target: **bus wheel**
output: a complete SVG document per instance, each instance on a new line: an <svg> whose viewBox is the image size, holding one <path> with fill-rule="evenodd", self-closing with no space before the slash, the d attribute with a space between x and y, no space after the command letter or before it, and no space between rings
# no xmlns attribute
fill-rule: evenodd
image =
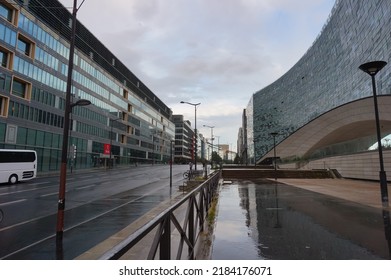
<svg viewBox="0 0 391 280"><path fill-rule="evenodd" d="M9 179L9 183L12 184L16 184L18 181L18 176L15 174L14 174L10 176Z"/></svg>

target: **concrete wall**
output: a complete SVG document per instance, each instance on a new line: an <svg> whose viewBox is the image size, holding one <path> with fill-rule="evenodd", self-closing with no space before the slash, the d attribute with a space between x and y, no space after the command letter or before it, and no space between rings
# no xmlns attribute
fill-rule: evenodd
<svg viewBox="0 0 391 280"><path fill-rule="evenodd" d="M352 155L338 156L326 158L309 162L300 169L337 169L342 176L346 178L362 179L371 180L379 180L379 174L380 168L378 151L376 150ZM391 150L384 150L383 153L385 170L388 176L388 181L391 181ZM293 167L292 165L283 165L280 167L284 168Z"/></svg>

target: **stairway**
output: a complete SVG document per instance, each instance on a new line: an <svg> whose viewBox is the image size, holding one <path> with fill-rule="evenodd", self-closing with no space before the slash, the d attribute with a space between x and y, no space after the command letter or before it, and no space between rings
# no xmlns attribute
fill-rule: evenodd
<svg viewBox="0 0 391 280"><path fill-rule="evenodd" d="M307 178L316 179L333 178L332 174L327 170L283 170L279 169L275 171L270 169L222 169L222 177L225 179L247 179L270 178Z"/></svg>

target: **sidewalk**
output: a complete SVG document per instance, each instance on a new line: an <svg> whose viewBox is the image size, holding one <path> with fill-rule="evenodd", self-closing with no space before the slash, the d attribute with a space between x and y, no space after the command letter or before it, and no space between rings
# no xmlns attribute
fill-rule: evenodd
<svg viewBox="0 0 391 280"><path fill-rule="evenodd" d="M94 260L98 259L105 253L110 249L114 247L129 236L133 234L142 227L161 213L177 202L182 199L185 194L177 189L173 191L172 198L162 202L142 216L120 231L82 254L75 258L77 260ZM154 230L148 236L141 240L135 249L125 255L124 259L145 259L146 254L147 255L150 248L150 244L153 242Z"/></svg>
<svg viewBox="0 0 391 280"><path fill-rule="evenodd" d="M336 197L350 201L377 208L382 208L380 193L380 183L378 182L344 179L278 179L278 183L283 183L292 186L327 195ZM172 198L161 203L156 207L116 234L92 248L76 258L79 260L86 260L97 259L105 253L108 249L113 247L122 241L126 237L136 232L137 230L183 197L183 193L177 190L173 194ZM125 255L123 259L143 259L149 249L148 245L153 241L152 234L147 237L133 250ZM390 194L390 186L389 191Z"/></svg>
<svg viewBox="0 0 391 280"><path fill-rule="evenodd" d="M382 208L380 189L380 182L345 179L278 179L278 182L319 193L336 197L350 201L377 208ZM388 185L388 193L391 194L390 182Z"/></svg>

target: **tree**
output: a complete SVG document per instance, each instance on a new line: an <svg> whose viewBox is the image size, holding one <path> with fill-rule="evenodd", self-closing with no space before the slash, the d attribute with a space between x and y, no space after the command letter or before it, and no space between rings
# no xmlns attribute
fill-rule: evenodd
<svg viewBox="0 0 391 280"><path fill-rule="evenodd" d="M212 160L214 163L218 163L222 162L222 158L220 157L216 151L213 151L212 156Z"/></svg>
<svg viewBox="0 0 391 280"><path fill-rule="evenodd" d="M240 164L241 163L241 159L239 155L237 153L234 160L234 164Z"/></svg>

